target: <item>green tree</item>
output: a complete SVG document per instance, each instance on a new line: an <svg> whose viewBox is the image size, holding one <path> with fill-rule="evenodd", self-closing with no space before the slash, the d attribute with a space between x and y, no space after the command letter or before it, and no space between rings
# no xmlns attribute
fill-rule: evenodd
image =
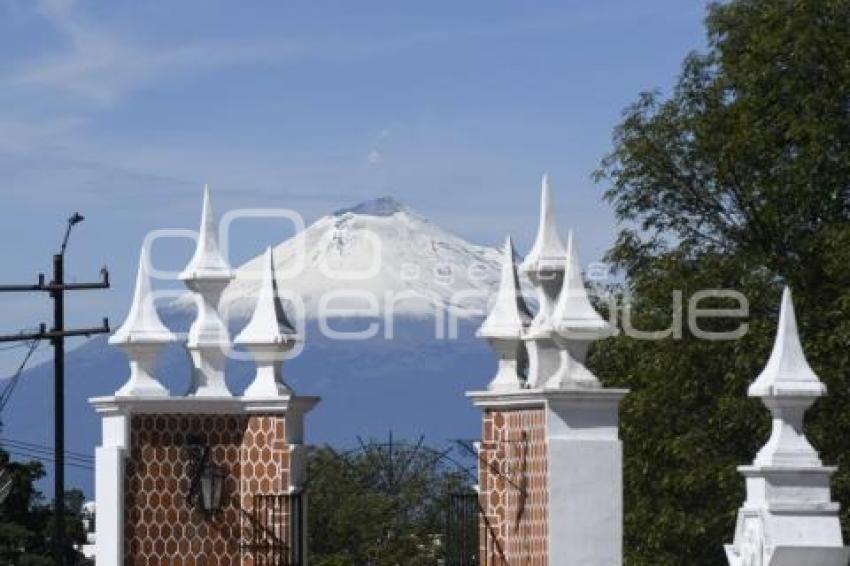
<svg viewBox="0 0 850 566"><path fill-rule="evenodd" d="M392 449L371 442L362 450L342 454L329 447L320 447L311 452L308 459L308 530L311 563L321 566L424 566L438 563L441 550L440 537L443 532L448 494L469 486L469 478L453 464L448 464L434 451L423 448L416 450L410 445L398 444Z"/></svg>
<svg viewBox="0 0 850 566"><path fill-rule="evenodd" d="M8 453L0 449L0 468L8 470L11 474L13 483L9 495L0 505L0 564L12 564L20 566L49 566L53 564L50 539L52 531L53 517L53 507L45 503L42 495L35 485L45 474L42 464L36 461L26 462L11 462ZM85 534L82 522L82 505L85 499L79 490L70 490L66 496L66 524L69 544L67 550L67 560L69 564L83 565L87 562L72 546L84 542Z"/></svg>
<svg viewBox="0 0 850 566"><path fill-rule="evenodd" d="M768 414L757 401L746 399L746 389L767 360L774 335L781 285L792 286L805 350L813 367L829 388L829 396L819 401L808 416L808 434L826 461L842 466L833 483L835 497L842 503L844 528L850 525L850 364L850 158L850 0L737 0L709 5L706 22L709 44L707 52L687 55L674 91L666 98L657 92L643 93L626 112L614 135L614 147L596 173L623 227L608 257L626 276L616 291L632 303L633 326L643 329L666 329L674 315L673 291L682 290L685 300L698 289L739 289L750 301L749 331L740 341L696 340L686 329L681 340L643 341L621 336L597 345L589 362L607 384L632 388L622 407L625 470L627 563L635 565L701 565L725 565L721 543L732 539L736 509L743 499L743 482L735 466L749 462L768 435ZM738 323L718 320L702 326L719 330Z"/></svg>

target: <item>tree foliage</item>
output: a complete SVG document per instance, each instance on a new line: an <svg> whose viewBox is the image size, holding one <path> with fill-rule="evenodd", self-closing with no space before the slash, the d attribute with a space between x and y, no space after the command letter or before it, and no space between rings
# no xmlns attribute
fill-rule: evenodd
<svg viewBox="0 0 850 566"><path fill-rule="evenodd" d="M687 55L675 88L666 98L658 92L643 93L626 112L614 135L614 147L595 174L623 227L608 257L625 275L620 293L632 303L632 321L638 329L666 329L674 314L673 292L680 289L686 299L700 289L736 289L749 298L749 331L740 341L701 341L685 330L682 339L643 341L621 336L597 345L590 362L606 383L632 388L622 407L625 470L627 563L635 565L679 565L686 556L690 565L725 565L721 543L732 539L736 510L743 498L743 481L735 466L749 462L768 434L768 414L759 402L746 398L746 388L766 362L772 344L781 287L786 284L792 288L805 350L812 366L829 388L829 396L819 401L807 419L809 436L825 461L842 466L833 481L834 495L842 504L845 530L850 524L850 326L850 0L737 0L710 5L707 18L708 51Z"/></svg>
<svg viewBox="0 0 850 566"><path fill-rule="evenodd" d="M439 453L423 447L416 449L409 445L399 444L391 450L371 442L363 450L341 453L327 446L312 450L308 460L308 527L310 562L319 566L397 566L424 566L439 563L442 549L441 536L445 529L446 507L449 493L468 487L470 479L462 470L439 457Z"/></svg>
<svg viewBox="0 0 850 566"><path fill-rule="evenodd" d="M53 506L44 502L42 494L37 490L36 483L45 475L43 465L38 461L22 462L11 462L7 452L0 450L0 467L10 471L13 483L8 497L0 505L0 564L12 564L22 566L49 566L53 564L51 549L51 536L53 524ZM85 532L82 522L82 506L84 502L83 494L78 490L72 490L66 493L66 525L68 544L66 555L68 564L82 565L86 563L81 554L76 551L74 547L85 542Z"/></svg>

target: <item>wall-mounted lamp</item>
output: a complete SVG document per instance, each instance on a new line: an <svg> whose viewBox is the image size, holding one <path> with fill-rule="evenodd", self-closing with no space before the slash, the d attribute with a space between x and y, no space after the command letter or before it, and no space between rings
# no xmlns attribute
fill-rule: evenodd
<svg viewBox="0 0 850 566"><path fill-rule="evenodd" d="M190 491L188 497L189 504L197 507L208 516L214 515L222 509L224 501L223 494L226 475L222 469L212 463L210 456L210 448L205 445L200 437L189 436L187 450L190 457Z"/></svg>

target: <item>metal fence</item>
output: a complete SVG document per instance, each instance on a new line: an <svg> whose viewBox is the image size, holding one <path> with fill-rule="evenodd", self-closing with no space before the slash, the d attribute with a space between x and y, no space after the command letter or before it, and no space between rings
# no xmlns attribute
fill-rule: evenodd
<svg viewBox="0 0 850 566"><path fill-rule="evenodd" d="M485 566L479 560L481 545L480 535L481 531L479 496L477 491L450 493L447 513L445 538L446 566Z"/></svg>
<svg viewBox="0 0 850 566"><path fill-rule="evenodd" d="M254 566L301 566L304 562L303 550L304 546L304 513L303 492L293 494L255 495L252 500L252 507L249 513L249 539L243 542L243 549L251 555Z"/></svg>

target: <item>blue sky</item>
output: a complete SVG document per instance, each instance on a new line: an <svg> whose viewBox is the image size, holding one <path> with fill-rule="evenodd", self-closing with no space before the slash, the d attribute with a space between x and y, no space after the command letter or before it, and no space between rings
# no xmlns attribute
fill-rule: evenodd
<svg viewBox="0 0 850 566"><path fill-rule="evenodd" d="M78 209L89 218L73 234L67 269L70 279L92 280L103 263L113 272L114 290L69 297L69 324L92 325L108 314L118 324L125 314L140 241L151 228L196 228L202 184L210 183L218 212L237 207L282 206L300 210L307 220L375 196L391 194L444 227L480 244L496 244L510 231L524 251L534 234L540 174L551 173L561 225L575 227L585 262L598 259L615 236L614 219L589 175L610 146L611 132L622 111L642 90L671 87L685 53L704 46L704 3L675 0L618 0L539 2L458 1L398 2L312 2L128 1L95 2L0 0L0 190L4 212L0 226L0 281L28 281L48 270L67 216ZM48 299L0 296L0 332L13 331L50 318ZM233 260L238 263L287 235L284 227L257 223L239 236ZM189 245L175 242L156 262L178 268L189 258ZM0 370L8 374L22 352L0 352Z"/></svg>

